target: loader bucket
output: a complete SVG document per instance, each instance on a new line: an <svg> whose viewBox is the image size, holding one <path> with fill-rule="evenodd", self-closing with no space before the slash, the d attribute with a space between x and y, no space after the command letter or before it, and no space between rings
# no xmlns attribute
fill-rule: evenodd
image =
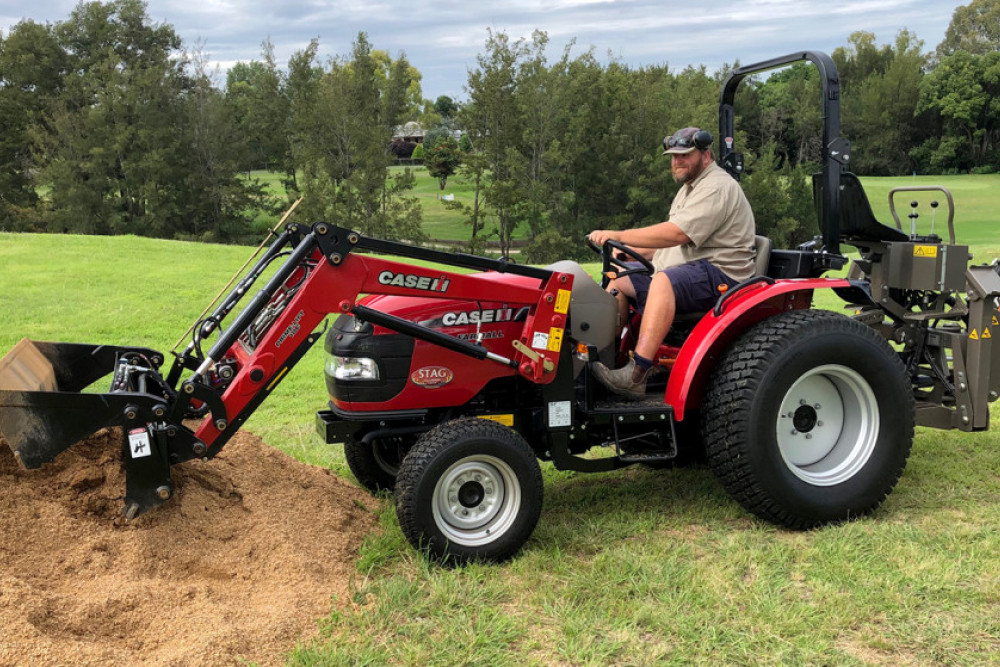
<svg viewBox="0 0 1000 667"><path fill-rule="evenodd" d="M84 388L113 371L119 354L124 350L135 351L135 348L69 343L53 343L22 339L0 362L0 433L8 444L21 466L27 469L37 468L80 440L107 426L124 423L123 411L128 401L127 395L80 393ZM141 350L141 352L162 359L154 350Z"/></svg>

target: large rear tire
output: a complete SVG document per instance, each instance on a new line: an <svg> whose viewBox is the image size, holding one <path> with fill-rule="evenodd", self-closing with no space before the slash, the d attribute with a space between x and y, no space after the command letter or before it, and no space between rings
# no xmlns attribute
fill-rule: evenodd
<svg viewBox="0 0 1000 667"><path fill-rule="evenodd" d="M798 530L846 520L872 512L886 499L902 473L911 448L914 429L914 400L905 369L896 352L873 329L830 311L802 310L782 314L761 322L736 341L720 361L709 380L703 403L702 426L710 465L730 495L753 514L774 523Z"/></svg>
<svg viewBox="0 0 1000 667"><path fill-rule="evenodd" d="M518 433L498 423L483 419L467 418L445 423L422 435L402 462L395 487L396 511L402 531L411 544L434 559L456 563L472 561L502 561L514 555L530 537L537 523L542 506L543 486L540 468L534 452Z"/></svg>

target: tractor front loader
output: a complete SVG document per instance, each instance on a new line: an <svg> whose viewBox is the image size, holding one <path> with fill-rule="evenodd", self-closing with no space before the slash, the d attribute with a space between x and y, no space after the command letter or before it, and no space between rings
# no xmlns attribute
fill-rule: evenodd
<svg viewBox="0 0 1000 667"><path fill-rule="evenodd" d="M209 316L194 325L192 340L165 372L163 354L150 349L23 340L0 361L0 431L23 468L36 468L102 427L121 426L126 474L125 515L131 519L168 500L174 493L169 466L192 458L213 458L322 333L320 325L330 313L348 313L393 329L471 362L482 361L484 375L518 375L540 385L553 381L560 363L559 346L545 341L561 341L574 275L470 256L437 252L370 238L322 222L305 227L292 223L279 235L255 265ZM427 327L359 305L356 299L359 294L411 294L474 301L489 293L501 294L505 305L524 314L518 319L519 343L506 355L496 354L469 341L450 337ZM489 272L469 275L410 265L361 254L362 249ZM238 314L236 309L270 267L274 273ZM109 374L110 386L95 394L82 391ZM496 276L520 275L523 284L503 284ZM204 352L204 341L215 333L219 338ZM200 418L199 426L189 428L190 418ZM227 317L236 318L230 326L222 327Z"/></svg>

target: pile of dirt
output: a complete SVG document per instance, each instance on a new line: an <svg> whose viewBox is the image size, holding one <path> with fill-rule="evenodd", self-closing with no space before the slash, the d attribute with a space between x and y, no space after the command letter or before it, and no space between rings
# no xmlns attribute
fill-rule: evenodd
<svg viewBox="0 0 1000 667"><path fill-rule="evenodd" d="M196 665L277 664L296 644L316 632L317 620L328 615L332 607L349 604L349 588L361 539L376 527L375 502L364 492L324 470L306 465L269 447L249 433L238 433L214 461L191 461L171 468L177 494L166 504L128 523L121 518L124 483L119 430L105 430L68 450L40 470L21 471L8 447L0 442L0 665L95 665L99 664Z"/></svg>

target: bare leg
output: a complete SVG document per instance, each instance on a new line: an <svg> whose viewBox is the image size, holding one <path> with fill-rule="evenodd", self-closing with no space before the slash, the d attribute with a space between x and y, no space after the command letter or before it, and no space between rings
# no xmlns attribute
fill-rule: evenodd
<svg viewBox="0 0 1000 667"><path fill-rule="evenodd" d="M627 323L629 310L629 299L636 300L636 294L635 289L631 281L628 277L613 279L606 288L609 293L617 289L616 297L618 304L618 328L624 327Z"/></svg>
<svg viewBox="0 0 1000 667"><path fill-rule="evenodd" d="M656 274L651 283L634 355L654 362L657 351L673 322L676 311L675 293L667 275L661 272ZM626 366L612 371L599 362L594 365L594 375L600 382L613 391L631 399L644 399L647 377L652 369L644 364L640 366L634 358Z"/></svg>
<svg viewBox="0 0 1000 667"><path fill-rule="evenodd" d="M665 273L659 272L653 278L648 295L637 342L634 354L653 360L659 347L672 325L676 312L676 304L674 290L668 277Z"/></svg>

